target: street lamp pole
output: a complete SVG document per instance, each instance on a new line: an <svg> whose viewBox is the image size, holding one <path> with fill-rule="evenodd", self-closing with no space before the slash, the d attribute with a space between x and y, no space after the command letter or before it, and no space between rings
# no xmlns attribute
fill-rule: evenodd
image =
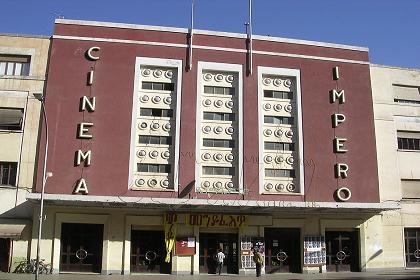
<svg viewBox="0 0 420 280"><path fill-rule="evenodd" d="M45 144L44 159L43 168L42 187L41 194L40 211L39 215L38 234L37 242L36 257L36 263L35 280L38 280L39 276L39 272L40 250L40 242L42 234L42 230L44 211L44 201L45 187L47 178L52 176L52 173L47 174L46 169L48 154L48 124L44 101L46 100L42 93L34 93L34 97L41 102L41 109L43 117L45 124L45 137L46 141Z"/></svg>

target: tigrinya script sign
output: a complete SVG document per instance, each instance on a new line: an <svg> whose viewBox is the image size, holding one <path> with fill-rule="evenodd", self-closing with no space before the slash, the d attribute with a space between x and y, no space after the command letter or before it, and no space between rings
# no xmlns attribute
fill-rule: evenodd
<svg viewBox="0 0 420 280"><path fill-rule="evenodd" d="M237 215L215 214L187 214L185 223L190 226L209 227L215 227L236 228L240 228L246 225L248 221L248 217L245 215Z"/></svg>

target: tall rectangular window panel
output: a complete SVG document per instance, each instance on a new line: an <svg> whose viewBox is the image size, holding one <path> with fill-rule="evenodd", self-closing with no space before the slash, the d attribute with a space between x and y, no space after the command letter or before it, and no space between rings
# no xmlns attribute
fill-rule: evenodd
<svg viewBox="0 0 420 280"><path fill-rule="evenodd" d="M196 177L196 191L206 193L238 193L242 191L242 133L241 129L242 117L241 99L242 93L241 70L241 66L228 64L209 63L201 62L199 66L197 108L197 118Z"/></svg>
<svg viewBox="0 0 420 280"><path fill-rule="evenodd" d="M131 155L132 158L131 171L132 176L130 182L131 189L135 190L156 191L173 191L177 190L177 183L179 140L179 116L180 94L180 75L181 63L176 61L179 67L173 67L174 64L164 62L168 60L150 59L141 59L138 68L136 72L138 76L136 100L133 110L135 118L133 121L134 138L132 139L133 145ZM145 64L141 63L143 60Z"/></svg>
<svg viewBox="0 0 420 280"><path fill-rule="evenodd" d="M260 194L303 194L303 151L301 125L300 86L299 71L292 69L284 69L263 67L259 67L259 88L258 92L259 108L259 131L260 175Z"/></svg>

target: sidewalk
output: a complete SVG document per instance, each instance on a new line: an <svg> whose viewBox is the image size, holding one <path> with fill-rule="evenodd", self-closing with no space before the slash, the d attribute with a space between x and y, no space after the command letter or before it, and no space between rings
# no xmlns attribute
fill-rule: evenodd
<svg viewBox="0 0 420 280"><path fill-rule="evenodd" d="M59 274L57 275L40 275L39 280L71 280L75 279L80 280L176 280L213 280L217 279L222 280L242 280L257 279L253 276L225 275L196 275L184 276L148 274L124 275L109 275L83 274ZM265 275L258 279L265 280L314 280L333 279L337 280L358 279L385 279L389 280L394 279L420 279L420 270L403 270L405 271L387 272L369 272L347 273L340 273L308 274L275 274ZM28 274L0 273L0 280L30 280L34 279L34 274Z"/></svg>

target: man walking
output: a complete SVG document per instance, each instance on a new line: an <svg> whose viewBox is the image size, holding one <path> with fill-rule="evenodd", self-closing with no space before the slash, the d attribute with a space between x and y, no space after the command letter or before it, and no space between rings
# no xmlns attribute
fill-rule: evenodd
<svg viewBox="0 0 420 280"><path fill-rule="evenodd" d="M261 276L261 268L264 262L262 255L257 248L256 250L255 248L253 259L256 265L256 276L259 277Z"/></svg>
<svg viewBox="0 0 420 280"><path fill-rule="evenodd" d="M217 264L217 269L219 276L221 273L221 272L223 265L224 260L226 256L225 255L222 251L222 249L219 249L219 251L216 256Z"/></svg>

